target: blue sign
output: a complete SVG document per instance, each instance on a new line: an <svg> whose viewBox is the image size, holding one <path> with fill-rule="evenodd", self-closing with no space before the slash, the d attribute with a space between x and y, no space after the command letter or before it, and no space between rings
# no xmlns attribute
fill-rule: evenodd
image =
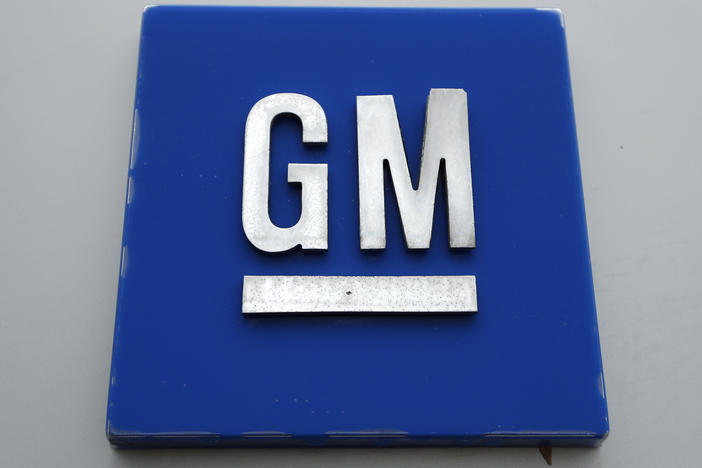
<svg viewBox="0 0 702 468"><path fill-rule="evenodd" d="M609 432L562 14L554 10L508 10L179 7L149 7L143 15L106 435L115 446L599 445Z"/></svg>

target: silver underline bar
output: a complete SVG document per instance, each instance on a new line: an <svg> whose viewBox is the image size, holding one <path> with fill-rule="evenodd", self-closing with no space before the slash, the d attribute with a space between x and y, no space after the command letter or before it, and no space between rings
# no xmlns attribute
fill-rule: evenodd
<svg viewBox="0 0 702 468"><path fill-rule="evenodd" d="M243 276L242 313L248 316L303 314L388 314L392 315L415 314L471 314L477 312L476 276Z"/></svg>

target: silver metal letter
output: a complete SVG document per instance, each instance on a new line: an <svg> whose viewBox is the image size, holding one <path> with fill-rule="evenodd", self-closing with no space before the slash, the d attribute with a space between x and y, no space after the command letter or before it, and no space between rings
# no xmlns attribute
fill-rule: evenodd
<svg viewBox="0 0 702 468"><path fill-rule="evenodd" d="M298 182L302 184L302 210L300 218L296 224L289 228L281 228L274 225L269 217L269 183L270 131L272 123L278 115L287 113L294 114L300 118L302 125L302 143L315 143L319 144L327 142L327 121L322 107L312 98L300 94L288 93L281 93L268 96L255 103L247 118L245 130L244 164L242 210L242 222L245 233L250 242L260 250L268 252L282 252L300 245L304 249L327 250L327 203L328 177L327 164L288 164L288 182Z"/></svg>
<svg viewBox="0 0 702 468"><path fill-rule="evenodd" d="M449 244L451 248L475 248L475 238L468 126L467 95L463 89L431 89L426 110L424 137L418 190L414 190L410 176L393 98L389 95L357 96L360 235L361 249L383 249L386 245L383 161L388 161L402 221L407 247L411 249L426 249L430 247L436 190L441 161L445 163L446 187L448 204Z"/></svg>

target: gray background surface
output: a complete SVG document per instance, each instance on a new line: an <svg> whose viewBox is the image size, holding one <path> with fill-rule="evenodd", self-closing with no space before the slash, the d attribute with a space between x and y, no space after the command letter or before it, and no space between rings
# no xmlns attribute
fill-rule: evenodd
<svg viewBox="0 0 702 468"><path fill-rule="evenodd" d="M141 11L144 1L2 1L0 11L0 467L149 466L177 467L250 465L255 466L546 466L536 449L360 449L112 451L104 437L104 427ZM686 1L648 2L599 0L587 2L553 2L565 15L607 390L610 405L611 435L600 449L554 449L554 466L699 466L702 396L701 234L702 154L699 142L702 125L702 2ZM477 6L476 2L434 2L441 6ZM431 4L427 2L374 2L394 6ZM514 1L491 4L536 6L532 3Z"/></svg>

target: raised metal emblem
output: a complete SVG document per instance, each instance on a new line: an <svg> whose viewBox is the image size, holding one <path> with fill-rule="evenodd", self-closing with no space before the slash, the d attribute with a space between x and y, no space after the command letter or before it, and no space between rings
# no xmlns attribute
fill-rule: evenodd
<svg viewBox="0 0 702 468"><path fill-rule="evenodd" d="M393 97L386 95L357 97L358 179L361 249L384 249L386 245L384 181L384 164L388 164L396 196L408 249L429 249L438 179L443 164L448 204L449 241L450 248L472 248L476 246L468 126L467 95L463 89L431 89L427 104L419 186L413 189ZM327 120L321 105L310 97L293 93L277 93L258 100L246 119L242 205L242 225L248 239L258 250L270 253L284 252L299 246L303 249L327 250L328 246L328 164L288 164L288 182L302 183L302 211L298 222L290 228L277 227L271 220L268 211L270 147L270 134L275 118L282 114L293 114L301 120L303 144L324 144L328 142ZM332 276L248 276L243 279L242 313L246 315L354 313L447 313L477 313L475 276L390 276L384 277Z"/></svg>

